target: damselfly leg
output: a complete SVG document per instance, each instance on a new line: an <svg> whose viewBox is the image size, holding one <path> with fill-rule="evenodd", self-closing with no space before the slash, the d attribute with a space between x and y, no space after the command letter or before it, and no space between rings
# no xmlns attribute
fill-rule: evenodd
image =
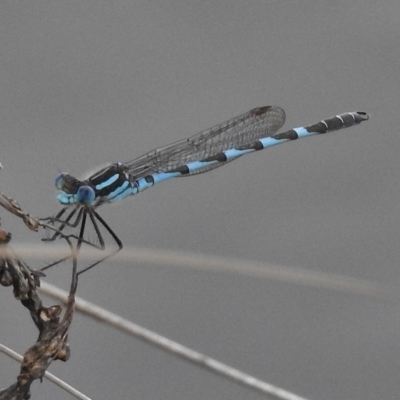
<svg viewBox="0 0 400 400"><path fill-rule="evenodd" d="M100 263L119 252L123 247L122 241L119 238L115 233L99 214L93 209L89 209L88 213L92 223L95 228L97 234L101 237L102 243L102 250L106 249L105 248L104 241L100 233L100 230L96 221L96 220L104 227L114 240L118 247L117 249L116 249L99 260L98 260L87 267L78 272L78 276L79 275L89 270ZM81 241L78 240L78 245L80 246ZM80 236L82 236L84 232L80 233Z"/></svg>
<svg viewBox="0 0 400 400"><path fill-rule="evenodd" d="M64 237L72 238L77 240L75 251L78 255L82 245L85 244L99 250L106 250L105 241L100 227L103 227L109 234L117 245L117 248L110 253L86 267L77 273L78 275L92 268L115 254L123 248L122 242L112 229L96 211L91 207L86 207L79 205L72 210L65 220L61 218L65 213L68 208L66 207L61 210L55 217L50 217L43 219L50 222L53 226L56 222L60 224L56 231L51 237L42 239L45 241L53 241L61 237L66 238ZM95 241L92 241L85 239L85 231L87 227L88 215L95 234ZM41 271L46 270L70 258L70 255L58 260L42 268ZM75 228L80 226L79 234L67 234L63 232L65 228ZM75 218L74 217L76 213L78 213Z"/></svg>
<svg viewBox="0 0 400 400"><path fill-rule="evenodd" d="M41 221L47 221L51 224L59 223L60 225L56 232L52 236L48 237L42 239L42 241L55 241L60 235L59 231L62 232L66 227L75 228L78 226L81 221L83 212L84 212L83 207L76 205L65 220L61 218L66 211L70 209L69 207L64 207L56 216L52 217L42 218ZM74 216L78 212L76 217L74 222L70 222Z"/></svg>

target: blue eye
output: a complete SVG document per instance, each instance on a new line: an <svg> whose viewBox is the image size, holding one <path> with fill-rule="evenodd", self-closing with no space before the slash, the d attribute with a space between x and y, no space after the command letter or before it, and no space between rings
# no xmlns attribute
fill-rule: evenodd
<svg viewBox="0 0 400 400"><path fill-rule="evenodd" d="M80 203L87 204L91 204L95 199L95 193L93 189L89 186L80 186L77 192L77 199Z"/></svg>
<svg viewBox="0 0 400 400"><path fill-rule="evenodd" d="M58 190L61 190L61 188L64 178L69 174L65 173L61 173L56 177L55 181L55 185Z"/></svg>

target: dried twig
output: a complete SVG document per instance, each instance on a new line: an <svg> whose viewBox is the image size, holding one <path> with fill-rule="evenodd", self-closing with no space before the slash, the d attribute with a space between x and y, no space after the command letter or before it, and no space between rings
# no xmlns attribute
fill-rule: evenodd
<svg viewBox="0 0 400 400"><path fill-rule="evenodd" d="M73 396L80 400L91 400L91 399L76 389L54 375L46 371L44 377ZM17 361L21 363L23 361L23 357L6 346L0 344L0 352Z"/></svg>
<svg viewBox="0 0 400 400"><path fill-rule="evenodd" d="M31 270L28 265L13 252L9 245L11 234L0 229L0 284L4 286L13 285L15 298L20 301L29 310L31 317L39 331L39 336L36 343L24 354L20 372L15 383L0 392L0 400L24 400L30 398L30 386L36 378L42 380L45 372L53 360L67 361L70 355L70 351L67 341L68 330L73 317L77 284L77 268L76 255L72 255L73 267L71 286L64 315L61 319L62 307L58 305L48 307L44 307L36 289L40 286L40 277L44 275L39 271ZM19 216L30 229L36 231L41 224L37 219L24 212L14 200L0 193L0 204L13 214ZM72 250L73 248L71 242L66 238Z"/></svg>

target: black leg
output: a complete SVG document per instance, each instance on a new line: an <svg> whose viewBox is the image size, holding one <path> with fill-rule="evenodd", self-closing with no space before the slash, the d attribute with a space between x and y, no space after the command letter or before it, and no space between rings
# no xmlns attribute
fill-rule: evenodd
<svg viewBox="0 0 400 400"><path fill-rule="evenodd" d="M100 230L96 221L95 215L94 213L98 214L93 210L91 210L91 211L89 214L90 219L95 230L97 237L99 241L99 246L96 246L94 243L93 246L102 250L106 249L105 248L105 243L100 231Z"/></svg>
<svg viewBox="0 0 400 400"><path fill-rule="evenodd" d="M95 227L96 232L100 232L97 224L95 220L96 218L100 223L110 234L118 246L118 249L117 249L111 253L104 257L87 267L78 272L77 275L79 275L87 271L100 263L105 260L114 255L118 252L123 248L123 245L121 241L115 233L99 214L94 210L90 209L89 212L90 217ZM104 241L100 242L104 245Z"/></svg>
<svg viewBox="0 0 400 400"><path fill-rule="evenodd" d="M63 235L61 233L65 227L74 228L78 226L82 219L84 214L86 213L85 208L78 204L71 212L65 220L60 218L64 214L68 207L63 208L55 217L42 218L41 221L49 221L53 224L59 222L60 226L52 236L48 238L43 238L42 241L53 241L60 237L65 237L74 238L81 241L81 242L99 249L104 249L104 245L104 241L100 232L98 229L96 224L94 224L96 232L99 242L103 244L99 246L87 240L83 239L83 235L80 239L79 236L73 234ZM71 224L71 220L78 210L79 210L78 214L75 219Z"/></svg>
<svg viewBox="0 0 400 400"><path fill-rule="evenodd" d="M77 257L76 252L71 242L70 237L72 236L68 236L64 234L64 233L53 226L48 224L42 223L40 224L43 228L48 229L54 231L57 236L66 240L69 246L72 254L62 259L52 263L41 269L40 271L43 271L50 268L55 265L59 264L61 262L71 258L72 256L74 266L76 270L76 261ZM59 216L63 214L59 213ZM61 210L64 211L66 210Z"/></svg>
<svg viewBox="0 0 400 400"><path fill-rule="evenodd" d="M114 240L118 247L116 250L80 271L79 270L78 275L92 268L121 250L123 246L122 242L112 229L96 211L89 207L86 208L80 207L78 214L74 222L70 223L71 220L78 210L76 207L68 216L64 221L60 217L65 213L66 209L65 208L53 218L47 218L53 222L59 222L61 225L57 232L52 237L48 239L50 241L55 240L57 236L67 238L73 238L77 239L77 244L75 250L77 258L81 247L83 243L100 250L105 250L105 242L99 227L99 223L104 227ZM88 215L93 225L99 244L92 243L84 239L84 234ZM76 227L80 222L80 228L79 235L65 235L60 231L66 227ZM70 258L72 256L67 256L46 266L40 270L43 271L52 267Z"/></svg>
<svg viewBox="0 0 400 400"><path fill-rule="evenodd" d="M68 210L68 207L64 207L55 217L51 217L40 219L43 221L48 221L53 224L55 223L59 223L61 224L56 233L52 237L41 239L44 241L54 241L60 236L59 232L62 232L65 227L70 227L74 228L77 227L82 217L83 212L83 208L80 206L76 206L71 212L65 220L61 219L62 215ZM71 220L78 210L79 210L78 214L74 222L70 224L70 220Z"/></svg>
<svg viewBox="0 0 400 400"><path fill-rule="evenodd" d="M87 213L86 210L83 214L82 223L81 221L80 231L76 248L77 256L79 253L80 249L83 242L83 238L86 222L87 217Z"/></svg>
<svg viewBox="0 0 400 400"><path fill-rule="evenodd" d="M53 236L54 239L57 233L60 237L60 233L64 237L70 239L71 237L79 239L78 240L75 250L73 250L77 253L73 256L77 258L82 243L87 243L83 239L84 232L86 223L87 213L83 208L81 208L77 217L81 223L79 236L77 237L74 235L63 235L61 231L61 233L56 232ZM72 256L67 256L52 263L42 268L41 271L47 270L48 269L70 258ZM76 207L67 218L67 222L70 220L77 210ZM64 208L61 213L60 213L54 218L59 218L63 214ZM62 221L63 225L61 227L69 226Z"/></svg>

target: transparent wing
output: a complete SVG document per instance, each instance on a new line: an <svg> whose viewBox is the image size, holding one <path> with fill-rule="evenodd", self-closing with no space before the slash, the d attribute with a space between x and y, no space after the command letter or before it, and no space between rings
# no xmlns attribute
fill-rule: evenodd
<svg viewBox="0 0 400 400"><path fill-rule="evenodd" d="M156 149L134 160L124 163L132 179L136 179L154 173L167 171L196 160L202 160L209 157L229 149L246 145L264 137L269 137L278 131L283 125L285 121L285 113L283 109L277 106L266 106L253 109L248 112L199 133L187 139L181 140L164 147ZM209 166L186 176L205 172L223 165L223 163L218 163L217 165Z"/></svg>

